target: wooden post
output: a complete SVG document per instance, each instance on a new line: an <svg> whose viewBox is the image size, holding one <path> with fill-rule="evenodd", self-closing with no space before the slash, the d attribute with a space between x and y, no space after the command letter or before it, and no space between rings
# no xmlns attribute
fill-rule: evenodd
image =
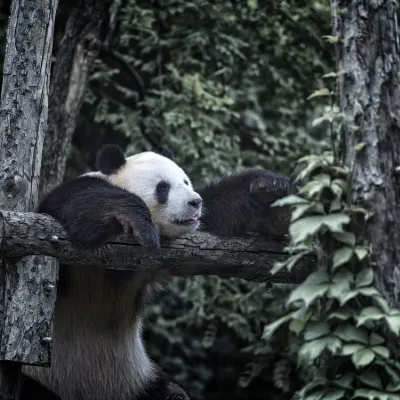
<svg viewBox="0 0 400 400"><path fill-rule="evenodd" d="M7 33L0 113L0 208L16 211L33 211L37 204L43 142L47 126L48 104L48 96L54 25L58 0L13 0ZM50 361L51 339L51 322L56 294L54 289L57 277L57 271L51 258L27 256L12 264L3 259L0 271L0 309L1 327L0 360L9 362L0 364L0 399L19 399L19 375L22 363L40 365L47 365Z"/></svg>

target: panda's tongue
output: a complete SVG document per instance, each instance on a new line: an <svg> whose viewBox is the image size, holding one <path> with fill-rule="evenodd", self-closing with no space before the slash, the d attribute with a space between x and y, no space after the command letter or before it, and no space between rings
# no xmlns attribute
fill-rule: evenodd
<svg viewBox="0 0 400 400"><path fill-rule="evenodd" d="M198 220L198 216L194 216L190 218L190 219L194 221Z"/></svg>

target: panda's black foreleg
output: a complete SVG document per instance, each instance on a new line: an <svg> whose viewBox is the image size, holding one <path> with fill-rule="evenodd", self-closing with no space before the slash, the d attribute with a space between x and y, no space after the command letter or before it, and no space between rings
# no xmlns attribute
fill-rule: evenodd
<svg viewBox="0 0 400 400"><path fill-rule="evenodd" d="M158 234L152 222L150 211L141 198L125 190L110 184L103 179L88 176L73 179L60 185L48 194L41 202L37 211L51 215L63 225L72 244L78 248L95 249L105 244L110 240L123 233L132 233L142 246L151 249L158 249L160 246Z"/></svg>
<svg viewBox="0 0 400 400"><path fill-rule="evenodd" d="M200 229L221 236L236 236L248 232L255 232L277 237L287 235L290 222L290 210L286 207L271 207L272 203L285 196L291 191L289 178L263 169L251 169L243 172L228 176L196 189L202 198L204 206L204 213L201 218Z"/></svg>
<svg viewBox="0 0 400 400"><path fill-rule="evenodd" d="M170 380L165 374L151 384L149 388L147 388L145 393L134 399L136 400L190 400L190 398L186 392L178 385Z"/></svg>
<svg viewBox="0 0 400 400"><path fill-rule="evenodd" d="M21 374L21 384L20 395L19 400L63 400L43 386L37 381L31 378L24 374Z"/></svg>

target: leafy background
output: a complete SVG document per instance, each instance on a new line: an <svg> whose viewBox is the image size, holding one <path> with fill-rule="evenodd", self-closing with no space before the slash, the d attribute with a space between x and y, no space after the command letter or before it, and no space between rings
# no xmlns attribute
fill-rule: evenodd
<svg viewBox="0 0 400 400"><path fill-rule="evenodd" d="M321 113L325 100L309 102L306 97L323 86L322 75L333 70L332 49L322 38L330 33L329 1L283 0L267 1L223 0L216 2L204 0L163 0L145 1L119 0L118 29L112 41L114 52L123 62L103 51L97 60L75 134L66 174L66 179L94 168L95 153L102 144L111 142L118 143L129 153L151 149L155 144L169 146L195 183L236 170L258 165L285 174L291 173L296 159L311 152L319 152L327 147L327 127L323 124L313 128L311 121ZM313 372L296 370L298 343L294 337L262 338L264 326L283 315L283 300L290 287L276 287L268 292L265 285L215 277L197 277L182 279L174 279L154 301L148 311L145 332L149 352L190 394L193 399L290 399ZM4 53L5 32L9 7L1 7L0 21L1 59ZM68 15L68 1L60 1L60 15Z"/></svg>

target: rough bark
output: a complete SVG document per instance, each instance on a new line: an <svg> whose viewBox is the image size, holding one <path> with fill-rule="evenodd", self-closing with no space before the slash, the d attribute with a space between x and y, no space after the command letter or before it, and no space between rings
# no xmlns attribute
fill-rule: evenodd
<svg viewBox="0 0 400 400"><path fill-rule="evenodd" d="M48 116L48 95L54 24L58 0L13 0L7 35L0 113L0 203L2 208L18 211L32 211L37 203L43 141ZM0 273L0 307L1 329L0 359L29 363L45 364L49 362L51 343L41 340L50 335L52 313L55 299L55 295L44 299L40 294L43 290L43 280L55 275L56 271L49 269L47 264L38 268L34 257L27 257L13 263L3 261ZM0 398L18 398L18 377L20 364L2 364L0 371Z"/></svg>
<svg viewBox="0 0 400 400"><path fill-rule="evenodd" d="M87 265L96 265L111 269L160 272L170 275L188 276L195 275L216 275L224 277L236 277L259 282L282 282L299 283L312 271L314 258L310 257L299 262L291 273L282 272L278 275L271 276L270 270L276 261L283 261L287 256L284 251L285 243L258 236L251 236L244 238L219 238L209 234L198 232L173 241L162 242L162 249L156 253L147 251L129 237L123 236L109 243L106 247L93 251L75 250L68 241L66 234L59 224L51 217L35 213L18 213L10 211L0 211L0 256L7 258L17 258L32 254L41 254L57 257L62 263L79 265L83 268Z"/></svg>
<svg viewBox="0 0 400 400"><path fill-rule="evenodd" d="M345 71L339 80L340 108L345 115L341 139L341 156L346 166L352 171L349 178L350 190L349 199L352 204L362 206L373 212L374 216L368 221L366 232L372 245L374 258L377 265L377 287L393 307L400 308L400 230L398 226L400 219L400 60L399 41L395 2L387 0L338 0L332 0L333 34L339 37L337 49L338 70Z"/></svg>
<svg viewBox="0 0 400 400"><path fill-rule="evenodd" d="M67 22L65 32L58 49L52 73L52 78L49 95L51 107L48 120L48 131L45 137L40 185L40 196L47 193L56 186L62 182L71 142L76 126L80 110L84 99L90 71L100 49L101 37L101 27L108 19L108 9L113 0L91 0L81 1L77 0L75 5Z"/></svg>

